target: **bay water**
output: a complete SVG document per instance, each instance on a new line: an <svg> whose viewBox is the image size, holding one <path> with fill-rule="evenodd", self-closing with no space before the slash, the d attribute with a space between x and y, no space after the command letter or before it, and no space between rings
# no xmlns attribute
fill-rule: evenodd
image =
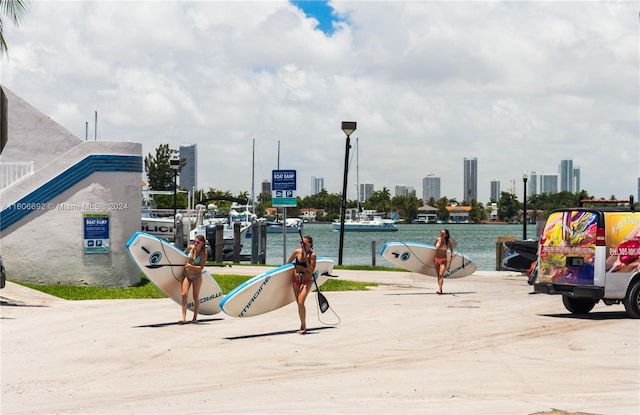
<svg viewBox="0 0 640 415"><path fill-rule="evenodd" d="M397 224L398 232L344 232L343 265L372 265L373 260L377 266L395 267L380 256L380 251L385 242L415 242L433 244L441 229L447 229L457 242L456 250L472 259L480 271L496 271L496 245L500 236L509 236L522 239L523 224ZM314 249L318 256L331 258L338 264L339 248L339 231L334 231L331 223L304 223L303 234L313 237ZM292 250L299 247L300 237L298 233L289 233L286 237L286 249L283 242L283 235L279 233L268 233L267 238L266 263L270 265L280 265L285 262ZM527 225L527 238L535 238L536 225Z"/></svg>

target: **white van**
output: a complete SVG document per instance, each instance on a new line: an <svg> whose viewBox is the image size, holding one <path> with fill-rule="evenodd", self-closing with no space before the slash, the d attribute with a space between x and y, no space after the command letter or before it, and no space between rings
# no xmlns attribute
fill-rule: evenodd
<svg viewBox="0 0 640 415"><path fill-rule="evenodd" d="M627 207L584 207L561 209L552 212L547 220L539 242L538 255L538 279L534 286L535 293L561 294L565 308L572 313L579 314L588 313L600 299L607 305L623 303L628 314L633 318L640 318L640 212L635 212L632 196ZM590 201L598 203L603 201Z"/></svg>

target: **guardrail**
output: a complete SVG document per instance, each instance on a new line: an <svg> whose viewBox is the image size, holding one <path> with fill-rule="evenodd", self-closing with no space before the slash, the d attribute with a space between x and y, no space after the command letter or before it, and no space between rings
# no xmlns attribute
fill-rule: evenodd
<svg viewBox="0 0 640 415"><path fill-rule="evenodd" d="M0 162L0 191L5 189L34 173L34 161L27 162Z"/></svg>

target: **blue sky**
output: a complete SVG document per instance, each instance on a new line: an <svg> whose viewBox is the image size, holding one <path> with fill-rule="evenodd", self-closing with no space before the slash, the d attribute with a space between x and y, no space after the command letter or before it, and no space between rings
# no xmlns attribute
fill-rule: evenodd
<svg viewBox="0 0 640 415"><path fill-rule="evenodd" d="M338 19L333 13L333 9L330 5L330 1L310 0L291 0L291 3L302 10L308 17L312 17L318 20L318 29L330 36L334 33L333 21Z"/></svg>

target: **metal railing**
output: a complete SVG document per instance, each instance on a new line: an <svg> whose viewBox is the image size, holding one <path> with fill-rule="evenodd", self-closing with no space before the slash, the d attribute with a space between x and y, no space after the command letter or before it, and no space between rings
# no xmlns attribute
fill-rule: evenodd
<svg viewBox="0 0 640 415"><path fill-rule="evenodd" d="M4 190L22 179L31 175L34 173L34 161L27 162L0 162L0 191Z"/></svg>

